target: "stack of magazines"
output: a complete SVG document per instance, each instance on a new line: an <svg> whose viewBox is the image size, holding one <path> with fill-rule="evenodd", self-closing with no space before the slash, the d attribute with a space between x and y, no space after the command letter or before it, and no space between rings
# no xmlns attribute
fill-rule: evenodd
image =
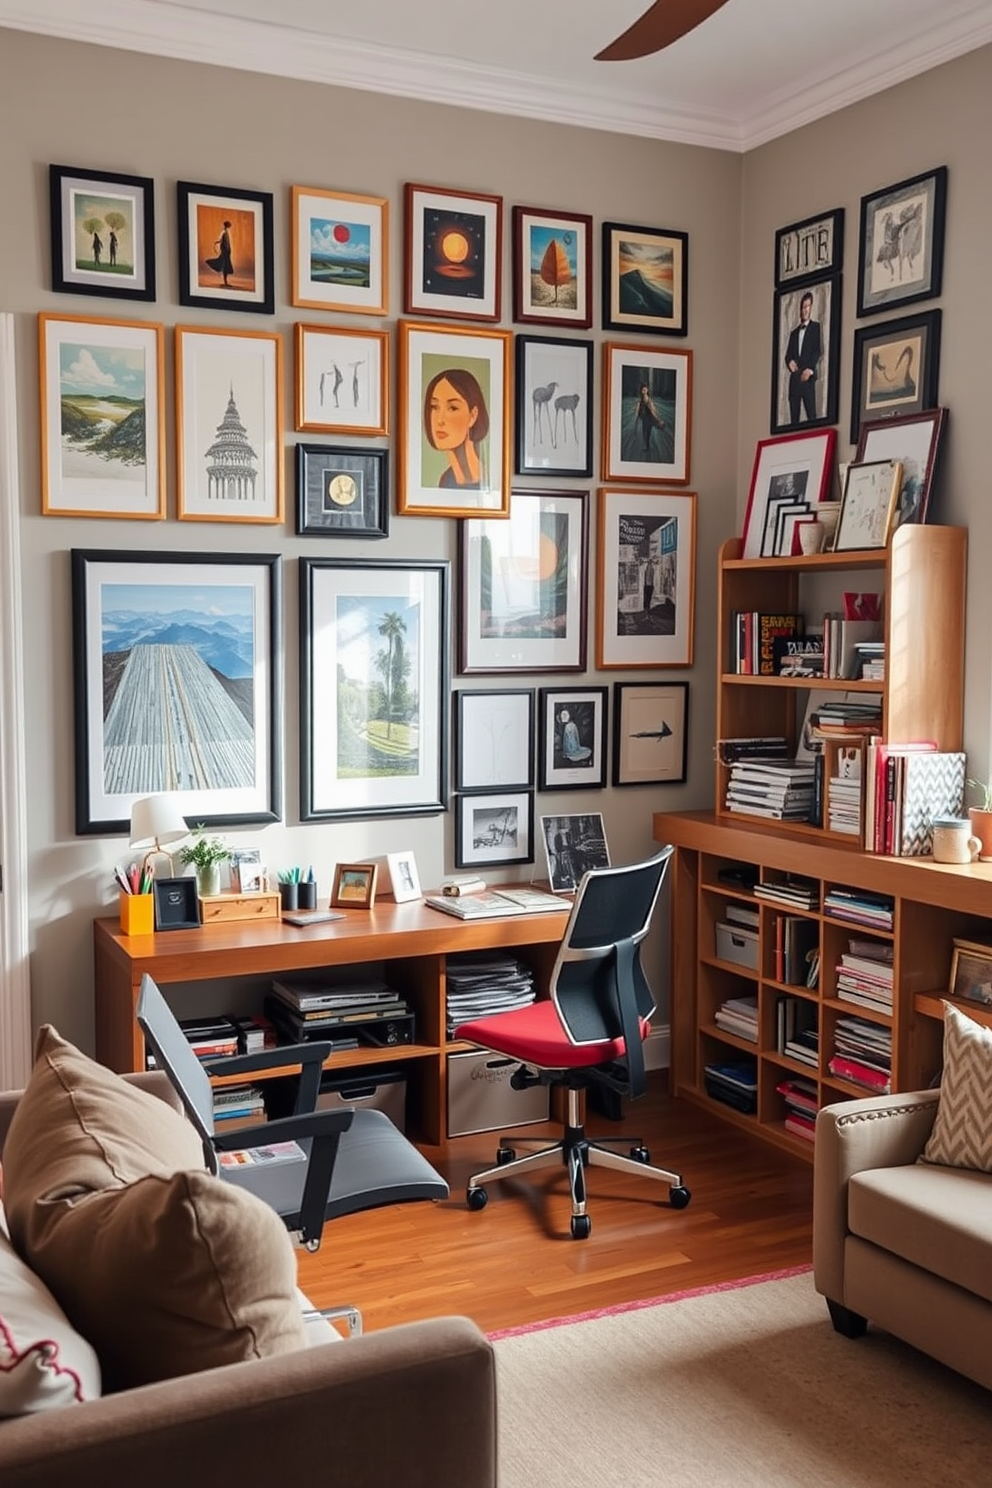
<svg viewBox="0 0 992 1488"><path fill-rule="evenodd" d="M447 958L446 979L447 992L446 1016L448 1036L460 1023L530 1005L535 999L533 971L514 957L491 952L452 954Z"/></svg>

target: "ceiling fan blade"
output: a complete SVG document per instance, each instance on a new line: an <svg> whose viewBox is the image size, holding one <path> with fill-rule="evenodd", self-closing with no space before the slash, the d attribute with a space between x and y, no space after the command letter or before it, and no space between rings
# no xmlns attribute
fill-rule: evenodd
<svg viewBox="0 0 992 1488"><path fill-rule="evenodd" d="M622 35L596 55L594 60L609 61L622 61L643 57L662 50L686 34L722 7L726 0L654 0L653 4Z"/></svg>

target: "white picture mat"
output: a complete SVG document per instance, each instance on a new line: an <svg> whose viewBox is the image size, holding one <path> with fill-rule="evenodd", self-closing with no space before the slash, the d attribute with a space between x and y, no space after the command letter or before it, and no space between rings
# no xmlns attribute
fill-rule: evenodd
<svg viewBox="0 0 992 1488"><path fill-rule="evenodd" d="M458 796L458 867L465 867L530 862L533 858L532 830L533 814L533 795L528 791Z"/></svg>
<svg viewBox="0 0 992 1488"><path fill-rule="evenodd" d="M496 319L500 264L499 226L501 219L501 207L499 202L460 196L449 192L434 192L418 188L411 193L408 253L411 257L408 269L410 277L410 303L407 308L412 313L443 314ZM480 216L484 222L485 264L482 296L468 299L462 296L423 292L420 286L424 261L424 213L432 209Z"/></svg>
<svg viewBox="0 0 992 1488"><path fill-rule="evenodd" d="M520 419L524 420L520 467L523 472L538 472L546 468L559 473L573 471L580 473L587 469L588 425L592 415L590 391L591 386L589 353L586 345L569 346L560 342L544 341L534 338L524 345L524 388L518 391ZM534 400L534 391L555 384L553 394L546 400ZM556 405L556 399L577 397L578 401L574 409Z"/></svg>
<svg viewBox="0 0 992 1488"><path fill-rule="evenodd" d="M301 391L297 428L345 432L386 433L387 421L383 390L385 386L384 359L388 356L387 345L379 335L300 325L298 345L301 366L297 369ZM335 403L336 366L341 375Z"/></svg>
<svg viewBox="0 0 992 1488"><path fill-rule="evenodd" d="M533 767L533 718L534 700L532 691L507 692L461 689L458 696L458 782L461 790L529 788L532 783Z"/></svg>
<svg viewBox="0 0 992 1488"><path fill-rule="evenodd" d="M145 239L145 192L140 188L129 189L120 182L110 182L96 176L63 176L60 181L62 225L62 276L67 283L90 285L96 283L96 275L91 271L77 269L76 214L76 198L85 200L95 197L119 200L125 206L133 239L133 270L131 274L121 273L114 275L113 284L145 289L146 244Z"/></svg>
<svg viewBox="0 0 992 1488"><path fill-rule="evenodd" d="M588 257L590 242L590 231L584 222L576 222L572 228L567 221L558 216L548 216L520 209L517 225L520 236L523 311L528 316L552 316L556 322L568 323L573 322L583 327L589 324L589 309L587 297ZM575 239L576 307L535 305L530 289L530 281L533 270L532 250L532 232L546 229L558 238L571 230Z"/></svg>
<svg viewBox="0 0 992 1488"><path fill-rule="evenodd" d="M609 345L606 349L608 357L608 381L609 393L607 462L605 469L608 479L640 479L658 482L683 482L689 479L689 439L691 352L656 352ZM677 377L674 435L674 457L671 462L630 460L623 458L622 373L624 366L675 371Z"/></svg>
<svg viewBox="0 0 992 1488"><path fill-rule="evenodd" d="M344 311L385 314L387 309L388 201L332 194L327 195L300 189L294 193L293 207L294 277L294 304L337 309ZM331 221L359 225L369 230L369 287L322 283L311 278L311 235L315 221Z"/></svg>
<svg viewBox="0 0 992 1488"><path fill-rule="evenodd" d="M283 466L281 400L281 342L277 334L229 334L177 328L177 396L180 444L179 518L274 523L283 521ZM208 451L215 441L232 396L248 442L256 455L254 496L247 500L209 494Z"/></svg>
<svg viewBox="0 0 992 1488"><path fill-rule="evenodd" d="M605 732L604 725L607 703L604 691L597 689L584 690L570 688L558 690L551 689L543 690L542 703L544 711L542 719L542 766L541 777L544 789L563 789L594 785L601 786L605 780L604 740ZM556 712L563 708L573 711L577 704L590 704L594 711L594 721L588 740L583 735L582 744L592 750L589 759L580 765L562 766L555 765L555 737L554 724Z"/></svg>
<svg viewBox="0 0 992 1488"><path fill-rule="evenodd" d="M798 478L795 483L803 487L803 498L814 510L818 500L827 498L829 489L826 483L827 467L835 446L836 432L831 429L805 435L760 441L755 454L741 556L746 559L763 556L763 542L767 513L773 482L783 486L790 474Z"/></svg>
<svg viewBox="0 0 992 1488"><path fill-rule="evenodd" d="M421 897L421 886L415 856L411 850L386 854L386 860L393 897L396 903L410 902Z"/></svg>
<svg viewBox="0 0 992 1488"><path fill-rule="evenodd" d="M251 290L238 288L236 298L239 303L264 303L267 297L267 276L272 271L265 254L264 221L264 206L257 199L236 197L208 192L189 191L186 196L189 225L185 250L187 258L187 283L197 300L216 300L230 306L233 292L222 281L201 283L198 255L199 234L198 229L198 207L206 207L215 211L220 206L229 211L249 214L252 219L252 260L255 272L255 287Z"/></svg>
<svg viewBox="0 0 992 1488"><path fill-rule="evenodd" d="M696 500L692 493L642 493L608 489L600 491L600 624L601 667L690 665L692 657ZM674 599L675 632L668 636L621 636L618 625L619 603L619 572L621 561L620 520L623 516L640 518L653 525L666 518L676 518L678 526Z"/></svg>

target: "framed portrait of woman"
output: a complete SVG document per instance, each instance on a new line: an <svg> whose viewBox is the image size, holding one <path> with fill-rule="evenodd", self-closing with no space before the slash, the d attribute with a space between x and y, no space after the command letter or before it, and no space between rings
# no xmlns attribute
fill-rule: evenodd
<svg viewBox="0 0 992 1488"><path fill-rule="evenodd" d="M399 419L397 509L399 514L455 517L508 516L510 492L510 349L512 331L462 327L443 328L415 322L399 321Z"/></svg>

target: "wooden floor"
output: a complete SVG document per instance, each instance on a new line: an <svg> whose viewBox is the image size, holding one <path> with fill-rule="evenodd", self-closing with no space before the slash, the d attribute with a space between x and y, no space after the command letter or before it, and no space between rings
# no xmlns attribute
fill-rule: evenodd
<svg viewBox="0 0 992 1488"><path fill-rule="evenodd" d="M668 1099L661 1073L658 1087L629 1109L622 1127L602 1117L590 1116L589 1135L627 1133L643 1137L655 1163L680 1173L693 1194L689 1207L678 1213L667 1206L667 1187L597 1168L588 1170L588 1204L593 1234L584 1242L570 1239L570 1209L564 1169L552 1168L489 1186L489 1205L481 1212L468 1211L463 1191L469 1174L492 1164L498 1134L464 1137L424 1151L451 1184L448 1202L398 1205L331 1222L316 1256L300 1251L300 1284L317 1307L351 1303L362 1309L366 1332L404 1321L455 1313L467 1315L487 1332L811 1262L812 1165L732 1129L693 1104ZM553 1127L533 1126L527 1134L555 1131Z"/></svg>

